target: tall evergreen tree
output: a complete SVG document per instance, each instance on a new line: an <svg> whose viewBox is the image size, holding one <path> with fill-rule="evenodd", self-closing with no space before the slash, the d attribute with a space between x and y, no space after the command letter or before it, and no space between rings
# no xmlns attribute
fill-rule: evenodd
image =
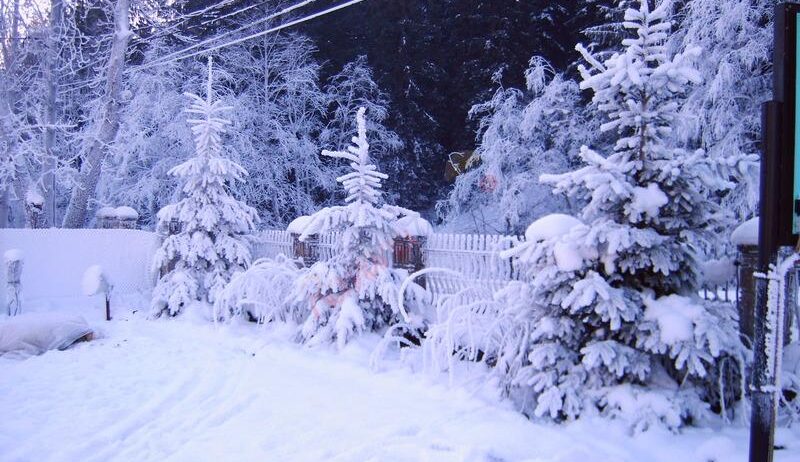
<svg viewBox="0 0 800 462"><path fill-rule="evenodd" d="M206 98L187 93L192 102L186 112L197 117L188 119L194 136L196 155L168 172L182 182L182 197L179 202L165 206L158 214L160 228L164 230L178 226L179 230L167 236L154 258L153 266L155 270L167 269L166 273L161 276L153 293L152 316L177 315L194 302L213 303L217 294L230 279L234 272L245 269L250 263L251 257L249 247L243 235L252 232L258 218L255 210L231 196L229 189L234 183L243 181L248 173L239 165L222 155L222 135L230 122L221 116L223 112L230 109L214 98L212 83L212 62L209 57Z"/></svg>

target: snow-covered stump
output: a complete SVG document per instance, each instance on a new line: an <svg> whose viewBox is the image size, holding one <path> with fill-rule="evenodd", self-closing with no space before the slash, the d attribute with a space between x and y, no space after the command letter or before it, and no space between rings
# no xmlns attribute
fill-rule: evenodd
<svg viewBox="0 0 800 462"><path fill-rule="evenodd" d="M6 288L7 314L9 317L21 314L22 310L22 300L21 277L23 265L23 256L21 251L17 249L9 249L4 254L4 260L6 267Z"/></svg>
<svg viewBox="0 0 800 462"><path fill-rule="evenodd" d="M92 265L84 273L82 280L82 286L83 292L87 297L103 294L105 303L105 317L106 321L111 321L110 304L110 294L113 287L103 269L100 265Z"/></svg>

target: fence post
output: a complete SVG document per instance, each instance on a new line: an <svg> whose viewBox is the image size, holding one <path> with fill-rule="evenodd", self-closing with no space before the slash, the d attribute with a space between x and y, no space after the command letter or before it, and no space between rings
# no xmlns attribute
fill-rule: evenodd
<svg viewBox="0 0 800 462"><path fill-rule="evenodd" d="M739 328L741 334L752 341L754 333L754 313L755 291L755 283L754 272L756 271L758 260L758 247L754 245L737 245L739 254L738 279L740 281L737 299L737 309L739 317Z"/></svg>
<svg viewBox="0 0 800 462"><path fill-rule="evenodd" d="M17 249L10 249L4 253L4 259L6 267L7 297L7 316L15 316L21 313L22 309L21 305L22 301L21 282L21 277L23 262L22 252Z"/></svg>
<svg viewBox="0 0 800 462"><path fill-rule="evenodd" d="M408 236L406 237L398 237L394 239L393 254L393 267L407 270L410 274L421 270L425 268L425 254L424 249L427 238L422 236ZM424 276L417 279L417 283L424 288L427 284Z"/></svg>

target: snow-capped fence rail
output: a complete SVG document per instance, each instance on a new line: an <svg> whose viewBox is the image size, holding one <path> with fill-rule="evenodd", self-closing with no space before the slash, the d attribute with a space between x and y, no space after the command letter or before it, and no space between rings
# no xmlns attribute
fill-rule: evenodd
<svg viewBox="0 0 800 462"><path fill-rule="evenodd" d="M159 237L155 233L137 230L113 229L0 229L0 254L9 249L19 249L26 258L21 278L25 299L83 297L81 279L86 269L93 265L101 265L106 271L115 294L126 294L146 292L152 289L155 275L150 271L153 254L158 247ZM0 282L5 285L5 274Z"/></svg>
<svg viewBox="0 0 800 462"><path fill-rule="evenodd" d="M405 240L394 247L395 253L393 260L395 265L410 269L420 269L419 266L445 268L459 272L463 277L454 276L444 273L431 273L425 276L425 283L435 297L455 293L466 287L484 288L491 291L498 290L508 281L517 279L520 275L514 261L499 257L500 253L525 239L518 236L464 234L433 234L421 240L421 255L415 254L413 242ZM253 252L253 258L274 257L281 253L295 258L303 257L307 264L319 260L327 260L332 257L337 236L332 234L316 236L304 243L293 242L294 238L289 232L278 230L267 230L256 236ZM422 265L416 264L409 260L418 260Z"/></svg>
<svg viewBox="0 0 800 462"><path fill-rule="evenodd" d="M459 272L462 277L436 272L425 275L425 284L435 298L454 293L468 287L487 290L493 292L501 288L509 281L520 279L520 268L518 262L500 257L499 253L524 241L522 236L463 234L439 234L435 233L422 240L421 255L413 255L421 262L421 266L444 268ZM302 244L286 230L268 230L261 233L254 239L253 258L274 257L280 254L296 257L303 257L307 264L331 258L337 235L314 236ZM704 281L699 294L702 298L727 302L736 302L739 288L732 258L725 258L704 263ZM411 253L407 242L395 245L394 266L410 267L407 261Z"/></svg>
<svg viewBox="0 0 800 462"><path fill-rule="evenodd" d="M432 273L427 276L426 283L435 298L454 293L468 287L487 289L493 292L500 289L510 280L516 280L519 276L519 269L513 260L501 258L499 253L523 241L523 237L514 236L466 234L431 234L423 249L425 266L430 267L446 268L460 273L463 277L454 276L447 273Z"/></svg>

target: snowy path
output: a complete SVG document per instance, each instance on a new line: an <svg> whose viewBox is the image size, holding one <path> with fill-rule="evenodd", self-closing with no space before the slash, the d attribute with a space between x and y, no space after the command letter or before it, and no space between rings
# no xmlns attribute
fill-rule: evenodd
<svg viewBox="0 0 800 462"><path fill-rule="evenodd" d="M679 436L654 431L631 439L621 427L605 421L586 422L560 427L534 424L501 405L472 396L463 389L446 387L438 379L401 369L376 374L366 367L368 348L356 345L339 354L326 350L302 348L282 339L287 336L246 326L216 330L213 326L174 322L152 322L136 319L108 323L104 338L64 352L53 352L23 361L0 360L0 462L84 461L489 461L705 461L715 453L720 461L745 461L746 430L733 428L722 433L696 429ZM793 431L778 436L789 449L777 452L777 461L800 460L800 437Z"/></svg>

